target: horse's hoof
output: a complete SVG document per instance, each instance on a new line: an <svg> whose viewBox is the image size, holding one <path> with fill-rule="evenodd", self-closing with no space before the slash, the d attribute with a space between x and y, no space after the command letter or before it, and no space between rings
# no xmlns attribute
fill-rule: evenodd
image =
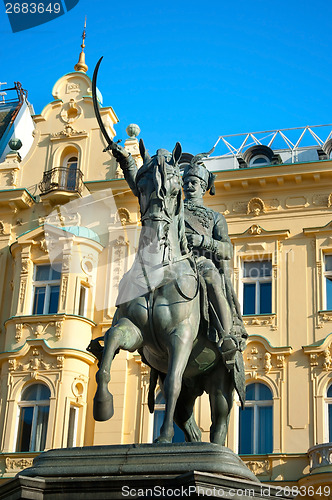
<svg viewBox="0 0 332 500"><path fill-rule="evenodd" d="M98 421L106 421L110 419L113 415L114 413L113 401L113 397L110 393L107 399L102 400L94 398L93 411L93 415L95 420Z"/></svg>
<svg viewBox="0 0 332 500"><path fill-rule="evenodd" d="M154 443L158 444L161 443L172 443L172 438L162 437L160 436L154 440Z"/></svg>

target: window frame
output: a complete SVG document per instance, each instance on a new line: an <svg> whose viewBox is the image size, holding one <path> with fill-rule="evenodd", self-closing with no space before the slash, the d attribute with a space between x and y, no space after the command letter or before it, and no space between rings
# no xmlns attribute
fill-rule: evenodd
<svg viewBox="0 0 332 500"><path fill-rule="evenodd" d="M50 394L48 400L37 399L33 400L20 400L17 404L18 408L17 417L17 422L15 440L14 447L14 451L18 453L33 452L39 452L44 451L46 445L47 439L49 418L50 414L50 405L51 393L50 389L46 384L42 383L37 383L26 386L22 389L20 397L21 398L26 389L31 386L36 385L38 386L37 393L41 393L41 386L45 387L49 390ZM18 450L19 442L19 435L20 435L22 408L33 408L33 415L31 425L31 432L29 442L29 450L21 451L23 450ZM45 445L43 449L36 449L36 439L38 419L38 409L41 407L48 407L47 421L46 425L45 438ZM41 448L40 442L38 448Z"/></svg>
<svg viewBox="0 0 332 500"><path fill-rule="evenodd" d="M67 436L66 447L68 448L77 446L78 429L79 413L80 408L76 405L70 404L68 414L68 427ZM71 424L72 422L71 418L72 410L73 410L74 415L73 422L73 426L72 437L70 437ZM71 445L69 442L70 438L72 441Z"/></svg>
<svg viewBox="0 0 332 500"><path fill-rule="evenodd" d="M250 260L242 259L241 266L241 291L240 295L242 304L242 315L247 316L259 315L261 314L266 315L273 314L272 309L273 298L272 295L273 280L272 271L272 259L264 258L265 259ZM267 262L271 262L271 274L268 276L246 277L244 275L245 263L253 263L255 262L260 263ZM255 284L255 312L251 313L244 313L245 298L244 296L245 284ZM264 283L271 283L271 303L270 312L260 312L261 306L260 302L261 284Z"/></svg>
<svg viewBox="0 0 332 500"><path fill-rule="evenodd" d="M271 164L271 160L265 155L261 154L256 154L250 159L249 163L249 167L264 166L269 165ZM266 163L258 163L256 166L255 161L258 159L262 159L266 160Z"/></svg>
<svg viewBox="0 0 332 500"><path fill-rule="evenodd" d="M75 191L77 188L78 179L77 177L77 173L79 170L79 156L78 152L73 152L69 154L64 157L62 165L64 169L61 175L61 186L65 187L71 191ZM71 178L71 173L75 171L74 179ZM76 162L76 167L72 169L72 167ZM72 183L73 179L75 182L75 184Z"/></svg>
<svg viewBox="0 0 332 500"><path fill-rule="evenodd" d="M83 283L80 283L79 290L78 304L77 309L78 313L77 314L82 317L87 317L89 291L89 287ZM84 294L83 301L81 302L82 292L84 289ZM81 305L82 303L82 308L81 310Z"/></svg>
<svg viewBox="0 0 332 500"><path fill-rule="evenodd" d="M328 307L328 303L327 284L327 280L329 276L332 283L332 269L328 271L326 269L326 257L331 257L332 260L332 253L324 252L323 255L323 296L324 310L328 311L332 311L332 307ZM331 293L331 304L332 302L332 291Z"/></svg>
<svg viewBox="0 0 332 500"><path fill-rule="evenodd" d="M50 274L53 266L49 263L35 263L33 273L33 289L32 296L31 315L35 316L40 315L57 314L59 307L59 302L61 282L62 276L62 269L60 272L60 278L55 280L50 279L46 280L36 280L37 272L37 267L43 267L50 266ZM43 312L41 313L35 312L35 306L36 290L41 288L45 288L45 294L43 308ZM57 312L49 312L51 293L51 288L55 286L59 286Z"/></svg>
<svg viewBox="0 0 332 500"><path fill-rule="evenodd" d="M257 394L259 389L259 385L263 385L270 391L271 395L271 399L267 400L253 399L255 400L246 400L245 404L245 408L253 408L253 429L250 429L251 433L253 430L253 449L252 453L242 453L240 450L240 427L241 423L240 412L242 411L238 403L238 437L237 435L238 443L238 453L243 455L246 454L248 455L267 454L273 453L274 443L273 444L274 434L274 406L273 393L271 389L267 384L260 381L251 382L245 385L247 389L250 385L255 385L255 398L257 398ZM259 420L260 420L258 412L260 407L272 407L272 419L271 423L272 439L272 448L271 452L261 453L257 451L259 447L259 427L260 429Z"/></svg>

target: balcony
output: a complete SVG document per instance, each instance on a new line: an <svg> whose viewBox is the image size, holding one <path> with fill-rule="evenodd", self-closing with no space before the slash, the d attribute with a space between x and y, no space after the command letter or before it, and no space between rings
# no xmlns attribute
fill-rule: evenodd
<svg viewBox="0 0 332 500"><path fill-rule="evenodd" d="M322 472L327 468L332 471L332 443L322 443L324 444L319 444L309 449L308 453L310 461L310 472ZM319 471L316 469L320 469Z"/></svg>
<svg viewBox="0 0 332 500"><path fill-rule="evenodd" d="M42 195L45 195L52 192L62 192L70 194L73 193L81 194L83 189L83 173L79 169L75 168L60 167L56 167L49 171L44 172L43 176L43 180L39 184L39 188Z"/></svg>
<svg viewBox="0 0 332 500"><path fill-rule="evenodd" d="M311 447L308 451L308 455L310 462L310 472L299 479L298 484L300 488L300 491L308 491L306 497L311 497L315 500L320 500L323 498L331 498L332 486L332 442L328 443L324 443Z"/></svg>

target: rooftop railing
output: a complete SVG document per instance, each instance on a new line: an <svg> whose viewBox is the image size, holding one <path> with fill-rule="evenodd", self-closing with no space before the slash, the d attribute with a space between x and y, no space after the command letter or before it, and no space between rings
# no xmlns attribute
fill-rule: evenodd
<svg viewBox="0 0 332 500"><path fill-rule="evenodd" d="M300 149L323 148L326 143L332 138L332 124L319 125L282 129L243 133L237 134L223 135L219 137L214 146L215 147L214 156L237 156L242 154L250 147L256 145L263 145L267 146L273 150L287 150L293 153Z"/></svg>

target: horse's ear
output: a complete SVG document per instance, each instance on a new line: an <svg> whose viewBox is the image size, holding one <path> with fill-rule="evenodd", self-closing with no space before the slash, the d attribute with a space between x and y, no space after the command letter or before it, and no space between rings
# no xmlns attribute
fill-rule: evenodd
<svg viewBox="0 0 332 500"><path fill-rule="evenodd" d="M174 162L175 165L179 160L181 156L182 152L182 148L180 143L178 142L177 142L173 150L172 154Z"/></svg>
<svg viewBox="0 0 332 500"><path fill-rule="evenodd" d="M143 140L144 139L140 139L139 143L139 147L140 153L144 163L145 163L151 159L151 158L148 152L145 147Z"/></svg>

